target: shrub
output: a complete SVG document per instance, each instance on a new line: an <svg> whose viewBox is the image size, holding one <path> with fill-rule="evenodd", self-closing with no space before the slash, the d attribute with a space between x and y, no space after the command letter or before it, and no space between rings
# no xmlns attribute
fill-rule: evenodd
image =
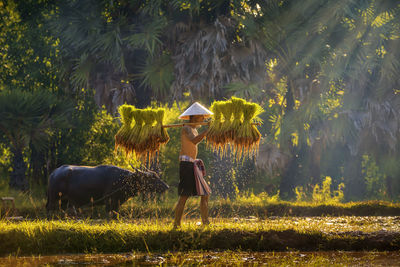
<svg viewBox="0 0 400 267"><path fill-rule="evenodd" d="M338 185L338 189L336 191L332 192L331 191L331 187L332 181L331 177L327 176L326 177L322 184L322 189L318 184L314 186L312 197L313 202L322 203L337 203L342 201L344 196L343 190L344 188L344 184L342 183Z"/></svg>
<svg viewBox="0 0 400 267"><path fill-rule="evenodd" d="M381 172L374 159L368 155L363 155L362 159L362 173L364 176L366 187L366 197L369 199L382 199L386 196L385 187L386 175Z"/></svg>
<svg viewBox="0 0 400 267"><path fill-rule="evenodd" d="M314 187L311 196L305 191L303 187L299 186L295 188L296 198L296 202L312 202L320 204L330 204L337 203L341 202L344 198L344 194L343 192L344 186L343 182L338 185L338 189L332 192L331 190L332 184L332 180L330 176L326 176L321 186L317 183Z"/></svg>

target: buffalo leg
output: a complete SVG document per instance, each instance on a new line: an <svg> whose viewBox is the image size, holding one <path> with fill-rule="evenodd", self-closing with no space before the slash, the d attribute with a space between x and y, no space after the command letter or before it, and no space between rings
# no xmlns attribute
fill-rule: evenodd
<svg viewBox="0 0 400 267"><path fill-rule="evenodd" d="M47 218L50 219L52 215L52 214L56 208L56 198L54 197L54 193L49 190L48 189L47 195L46 212Z"/></svg>
<svg viewBox="0 0 400 267"><path fill-rule="evenodd" d="M57 210L60 211L63 209L65 209L66 205L65 200L63 201L61 192L57 192L50 190L48 190L48 200L46 205L46 209L47 217L49 220L54 214Z"/></svg>
<svg viewBox="0 0 400 267"><path fill-rule="evenodd" d="M74 219L78 218L78 212L77 212L75 203L69 200L64 200L62 205L66 205L64 209L63 210L65 213L66 217L69 217L71 215Z"/></svg>
<svg viewBox="0 0 400 267"><path fill-rule="evenodd" d="M112 211L113 209L112 200L113 199L109 198L106 200L105 207L106 213L107 213L109 218L113 218L113 214Z"/></svg>
<svg viewBox="0 0 400 267"><path fill-rule="evenodd" d="M115 199L109 198L106 202L106 211L108 214L110 218L114 219L116 218L119 211L119 206L120 201L119 199Z"/></svg>

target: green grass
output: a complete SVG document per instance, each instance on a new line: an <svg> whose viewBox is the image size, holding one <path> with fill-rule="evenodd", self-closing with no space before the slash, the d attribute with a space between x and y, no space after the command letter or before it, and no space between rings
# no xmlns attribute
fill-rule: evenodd
<svg viewBox="0 0 400 267"><path fill-rule="evenodd" d="M212 225L207 227L198 226L199 216L199 198L190 198L186 206L183 227L178 231L172 229L173 210L178 197L167 194L162 200L141 201L139 197L130 200L121 207L119 220L108 221L103 207L85 208L76 220L42 220L46 217L45 206L45 195L43 191L35 190L30 193L0 190L0 196L15 196L18 215L25 217L25 221L16 222L0 219L0 255L35 255L69 253L87 253L156 252L204 250L213 251L231 250L240 251L303 251L348 250L400 250L400 204L396 203L378 201L343 203L333 203L287 202L278 200L276 196L260 195L241 195L236 200L216 198L210 200L210 214ZM56 218L68 218L61 211Z"/></svg>
<svg viewBox="0 0 400 267"><path fill-rule="evenodd" d="M254 216L260 218L267 218L273 216L357 216L400 216L400 203L396 203L385 201L368 201L343 203L330 201L322 202L292 202L279 200L277 195L269 196L264 193L256 195L252 194L242 193L235 199L225 199L211 195L209 210L210 216L226 218ZM0 180L0 197L7 196L14 197L17 211L17 215L32 219L41 219L46 218L46 195L45 188L37 185L32 185L32 189L28 192L22 192L9 189L6 180ZM152 200L143 202L140 197L136 197L123 204L120 210L120 216L131 219L136 218L169 218L173 216L173 212L177 198L176 194L169 192L160 200ZM104 206L97 207L88 207L84 208L81 218L103 218L108 217L104 210ZM185 211L187 217L197 217L199 213L199 198L190 198L186 206ZM4 212L0 204L0 218Z"/></svg>
<svg viewBox="0 0 400 267"><path fill-rule="evenodd" d="M17 223L4 220L0 221L0 251L2 255L15 254L21 255L32 254L87 253L111 253L137 251L148 252L158 252L200 250L228 250L271 251L299 250L304 251L327 250L396 250L400 249L399 217L329 217L299 218L288 217L284 218L261 220L252 218L246 219L212 219L212 225L205 227L198 226L196 221L187 219L180 230L173 230L171 220L167 219L155 220L127 220L115 221L93 220L79 221L75 220L55 221L36 220Z"/></svg>
<svg viewBox="0 0 400 267"><path fill-rule="evenodd" d="M254 216L260 218L267 218L273 216L352 216L400 216L400 203L396 203L381 201L367 201L361 202L339 203L329 202L325 203L305 202L291 202L278 200L276 196L269 196L265 194L254 195L252 194L242 194L234 200L215 197L211 198L209 206L210 217L226 218ZM173 212L177 197L175 194L168 194L161 200L153 200L142 202L140 197L133 198L123 205L120 210L120 215L129 219L138 218L169 218L173 216ZM17 211L17 215L32 219L41 219L46 218L46 212L45 208L46 200L44 189L38 188L26 193L10 190L0 184L0 197L5 196L11 196L15 198ZM81 218L105 218L107 215L104 210L104 206L97 207L87 207L82 210ZM185 209L186 217L197 217L199 213L199 198L190 198ZM0 214L4 214L1 209L0 205Z"/></svg>
<svg viewBox="0 0 400 267"><path fill-rule="evenodd" d="M8 184L7 179L0 179L0 197L14 197L15 206L19 214L23 216L27 216L31 218L42 218L45 213L46 197L46 190L45 188L35 184L31 186L32 189L28 192L24 192L16 190L9 188ZM4 215L4 208L0 203L0 217ZM12 203L7 203L8 205Z"/></svg>

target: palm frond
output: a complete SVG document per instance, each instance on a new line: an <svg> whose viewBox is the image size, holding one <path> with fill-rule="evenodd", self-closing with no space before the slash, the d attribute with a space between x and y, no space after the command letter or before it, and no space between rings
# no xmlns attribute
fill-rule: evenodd
<svg viewBox="0 0 400 267"><path fill-rule="evenodd" d="M21 149L28 145L30 141L38 149L45 147L47 139L52 133L52 129L68 127L68 113L72 111L72 106L68 104L68 101L60 101L48 91L40 91L33 93L29 92L25 92L19 89L5 91L0 93L0 116L2 119L0 122L0 130L9 138L12 145L17 146Z"/></svg>
<svg viewBox="0 0 400 267"><path fill-rule="evenodd" d="M124 38L130 46L134 48L144 48L151 55L149 56L154 56L157 46L162 45L161 37L164 29L167 25L167 21L164 17L160 17L155 19L140 27L137 26L135 30L136 32Z"/></svg>
<svg viewBox="0 0 400 267"><path fill-rule="evenodd" d="M76 88L87 88L89 84L91 71L93 70L94 65L92 60L88 54L84 53L83 53L79 59L75 60L75 64L72 71L71 80L73 84Z"/></svg>
<svg viewBox="0 0 400 267"><path fill-rule="evenodd" d="M251 101L251 100L255 101L259 96L261 92L262 92L257 84L246 84L239 82L234 82L225 86L226 90L227 93L232 94L235 96L246 99Z"/></svg>
<svg viewBox="0 0 400 267"><path fill-rule="evenodd" d="M146 85L152 88L156 95L162 98L167 96L170 91L171 85L174 79L174 67L170 55L164 54L157 58L153 58L149 57L146 63L139 76L142 78L142 85Z"/></svg>

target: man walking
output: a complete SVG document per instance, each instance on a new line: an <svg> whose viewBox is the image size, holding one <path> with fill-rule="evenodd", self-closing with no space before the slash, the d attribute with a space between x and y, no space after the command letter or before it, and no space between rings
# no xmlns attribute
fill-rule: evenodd
<svg viewBox="0 0 400 267"><path fill-rule="evenodd" d="M208 131L208 129L199 134L196 128L200 127L198 123L203 122L205 118L210 117L213 113L195 101L179 118L182 119L189 119L190 124L182 126L181 137L181 147L179 159L179 175L180 179L178 189L179 199L175 209L175 215L174 228L180 227L183 213L186 201L191 196L201 196L200 207L201 218L203 225L209 225L208 214L208 198L211 191L208 185L205 181L203 177L205 173L203 161L196 159L198 151L197 144L202 141Z"/></svg>

